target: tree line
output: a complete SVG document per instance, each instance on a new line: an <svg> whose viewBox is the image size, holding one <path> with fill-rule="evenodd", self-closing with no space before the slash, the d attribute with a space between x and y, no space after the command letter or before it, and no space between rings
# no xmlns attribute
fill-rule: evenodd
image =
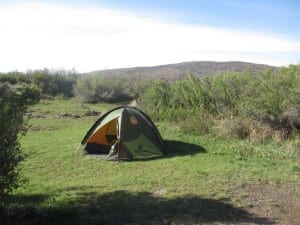
<svg viewBox="0 0 300 225"><path fill-rule="evenodd" d="M61 95L64 97L74 97L74 86L76 82L78 74L74 71L56 70L42 69L44 70L30 70L25 73L14 71L16 72L0 73L0 83L4 84L5 83L14 86L32 86L36 88L40 93L43 97L52 96L50 97Z"/></svg>
<svg viewBox="0 0 300 225"><path fill-rule="evenodd" d="M204 116L218 119L243 117L261 121L277 129L294 130L299 130L300 122L299 114L300 110L300 65L291 65L277 70L270 69L260 72L248 70L241 72L228 71L215 75L201 77L194 74L190 74L175 80L166 80L151 78L146 76L133 78L102 75L80 75L74 71L62 71L49 69L30 71L26 73L12 72L0 75L0 83L4 83L14 86L28 86L37 90L42 98L49 96L78 97L84 102L94 103L98 102L113 103L127 102L137 98L145 111L158 120L185 120L192 117Z"/></svg>

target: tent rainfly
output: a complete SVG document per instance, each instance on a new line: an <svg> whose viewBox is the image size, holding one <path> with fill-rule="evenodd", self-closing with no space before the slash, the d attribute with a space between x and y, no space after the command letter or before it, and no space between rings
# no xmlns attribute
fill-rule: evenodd
<svg viewBox="0 0 300 225"><path fill-rule="evenodd" d="M134 107L126 106L122 106L113 109L99 118L86 134L81 143L82 147L87 153L107 155L107 159L140 159L154 157L158 157L163 155L163 141L157 128L148 116L140 110Z"/></svg>

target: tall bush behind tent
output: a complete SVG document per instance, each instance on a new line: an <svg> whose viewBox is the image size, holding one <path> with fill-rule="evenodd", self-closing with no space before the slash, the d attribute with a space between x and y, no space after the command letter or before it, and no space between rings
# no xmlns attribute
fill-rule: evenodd
<svg viewBox="0 0 300 225"><path fill-rule="evenodd" d="M184 79L171 82L158 81L151 87L142 94L140 100L146 112L156 119L173 121L186 120L202 121L209 117L213 117L215 120L239 118L248 118L263 123L269 124L273 129L284 130L289 132L300 129L300 65L293 65L279 70L270 70L258 73L258 74L251 71L237 72L228 72L208 77L202 79L191 74Z"/></svg>
<svg viewBox="0 0 300 225"><path fill-rule="evenodd" d="M111 103L127 101L131 100L135 98L137 94L135 91L133 83L129 80L124 79L120 78L112 77L97 75L99 76L88 75L90 76L84 76L77 80L75 88L75 94L83 100L83 102L88 102L92 103L99 102L104 102Z"/></svg>
<svg viewBox="0 0 300 225"><path fill-rule="evenodd" d="M251 86L244 94L243 100L245 105L244 109L246 109L243 113L256 119L268 122L272 126L276 128L280 128L293 129L300 125L300 65L296 66L291 66L287 68L283 68L277 72L267 71L254 78L256 81L250 82ZM289 115L289 111L293 111L293 115Z"/></svg>

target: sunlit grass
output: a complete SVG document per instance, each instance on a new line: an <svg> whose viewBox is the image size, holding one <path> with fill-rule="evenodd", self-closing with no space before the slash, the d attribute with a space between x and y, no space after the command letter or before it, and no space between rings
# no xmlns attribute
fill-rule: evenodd
<svg viewBox="0 0 300 225"><path fill-rule="evenodd" d="M70 114L76 114L81 115L90 110L95 110L95 111L100 113L106 110L107 110L107 104L98 103L96 104L91 104L83 103L79 102L79 100L75 98L63 99L65 98L56 98L53 100L41 100L39 104L35 105L32 106L30 111L37 112L43 114L49 114L56 115L69 113ZM109 106L113 108L113 105Z"/></svg>
<svg viewBox="0 0 300 225"><path fill-rule="evenodd" d="M77 200L83 196L100 196L112 193L122 192L131 194L140 193L147 193L163 199L177 199L183 196L194 196L201 198L218 200L235 198L229 194L231 189L241 187L248 183L274 182L300 185L299 170L295 169L299 159L292 161L285 160L279 161L275 158L268 159L254 156L244 157L236 147L248 144L244 141L206 135L199 136L184 133L174 125L166 123L157 124L162 135L165 140L176 141L200 146L205 150L196 154L173 154L159 159L142 161L119 162L106 161L84 155L78 149L80 142L92 124L99 117L95 116L83 116L79 118L34 118L30 120L31 127L26 136L22 138L21 142L24 150L28 155L27 159L21 165L22 175L28 179L27 184L15 191L14 196L29 196L27 203L32 201L35 207L50 209L65 207L81 207L80 204L89 204L84 200ZM84 113L81 103L74 99L70 100L57 99L53 101L43 101L39 104L31 108L33 112L62 113ZM99 111L106 110L114 106L106 105L92 105L86 104L87 108ZM92 211L83 213L91 221L97 212ZM46 196L40 201L36 202L30 196ZM262 148L277 147L271 143L259 146ZM99 218L93 222L99 222L103 221Z"/></svg>

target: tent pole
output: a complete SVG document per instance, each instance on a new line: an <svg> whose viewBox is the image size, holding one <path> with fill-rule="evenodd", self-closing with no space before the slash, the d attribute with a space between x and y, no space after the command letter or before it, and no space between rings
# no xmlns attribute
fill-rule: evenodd
<svg viewBox="0 0 300 225"><path fill-rule="evenodd" d="M117 153L118 151L117 158L118 163L120 160L120 153L121 149L120 144L121 146L120 140L118 140L117 147Z"/></svg>
<svg viewBox="0 0 300 225"><path fill-rule="evenodd" d="M116 123L117 129L117 147L116 145L117 149L117 160L119 163L120 159L120 144L121 140L120 133L120 126L119 121L120 123L119 119L121 118L118 118L116 122L118 123Z"/></svg>

